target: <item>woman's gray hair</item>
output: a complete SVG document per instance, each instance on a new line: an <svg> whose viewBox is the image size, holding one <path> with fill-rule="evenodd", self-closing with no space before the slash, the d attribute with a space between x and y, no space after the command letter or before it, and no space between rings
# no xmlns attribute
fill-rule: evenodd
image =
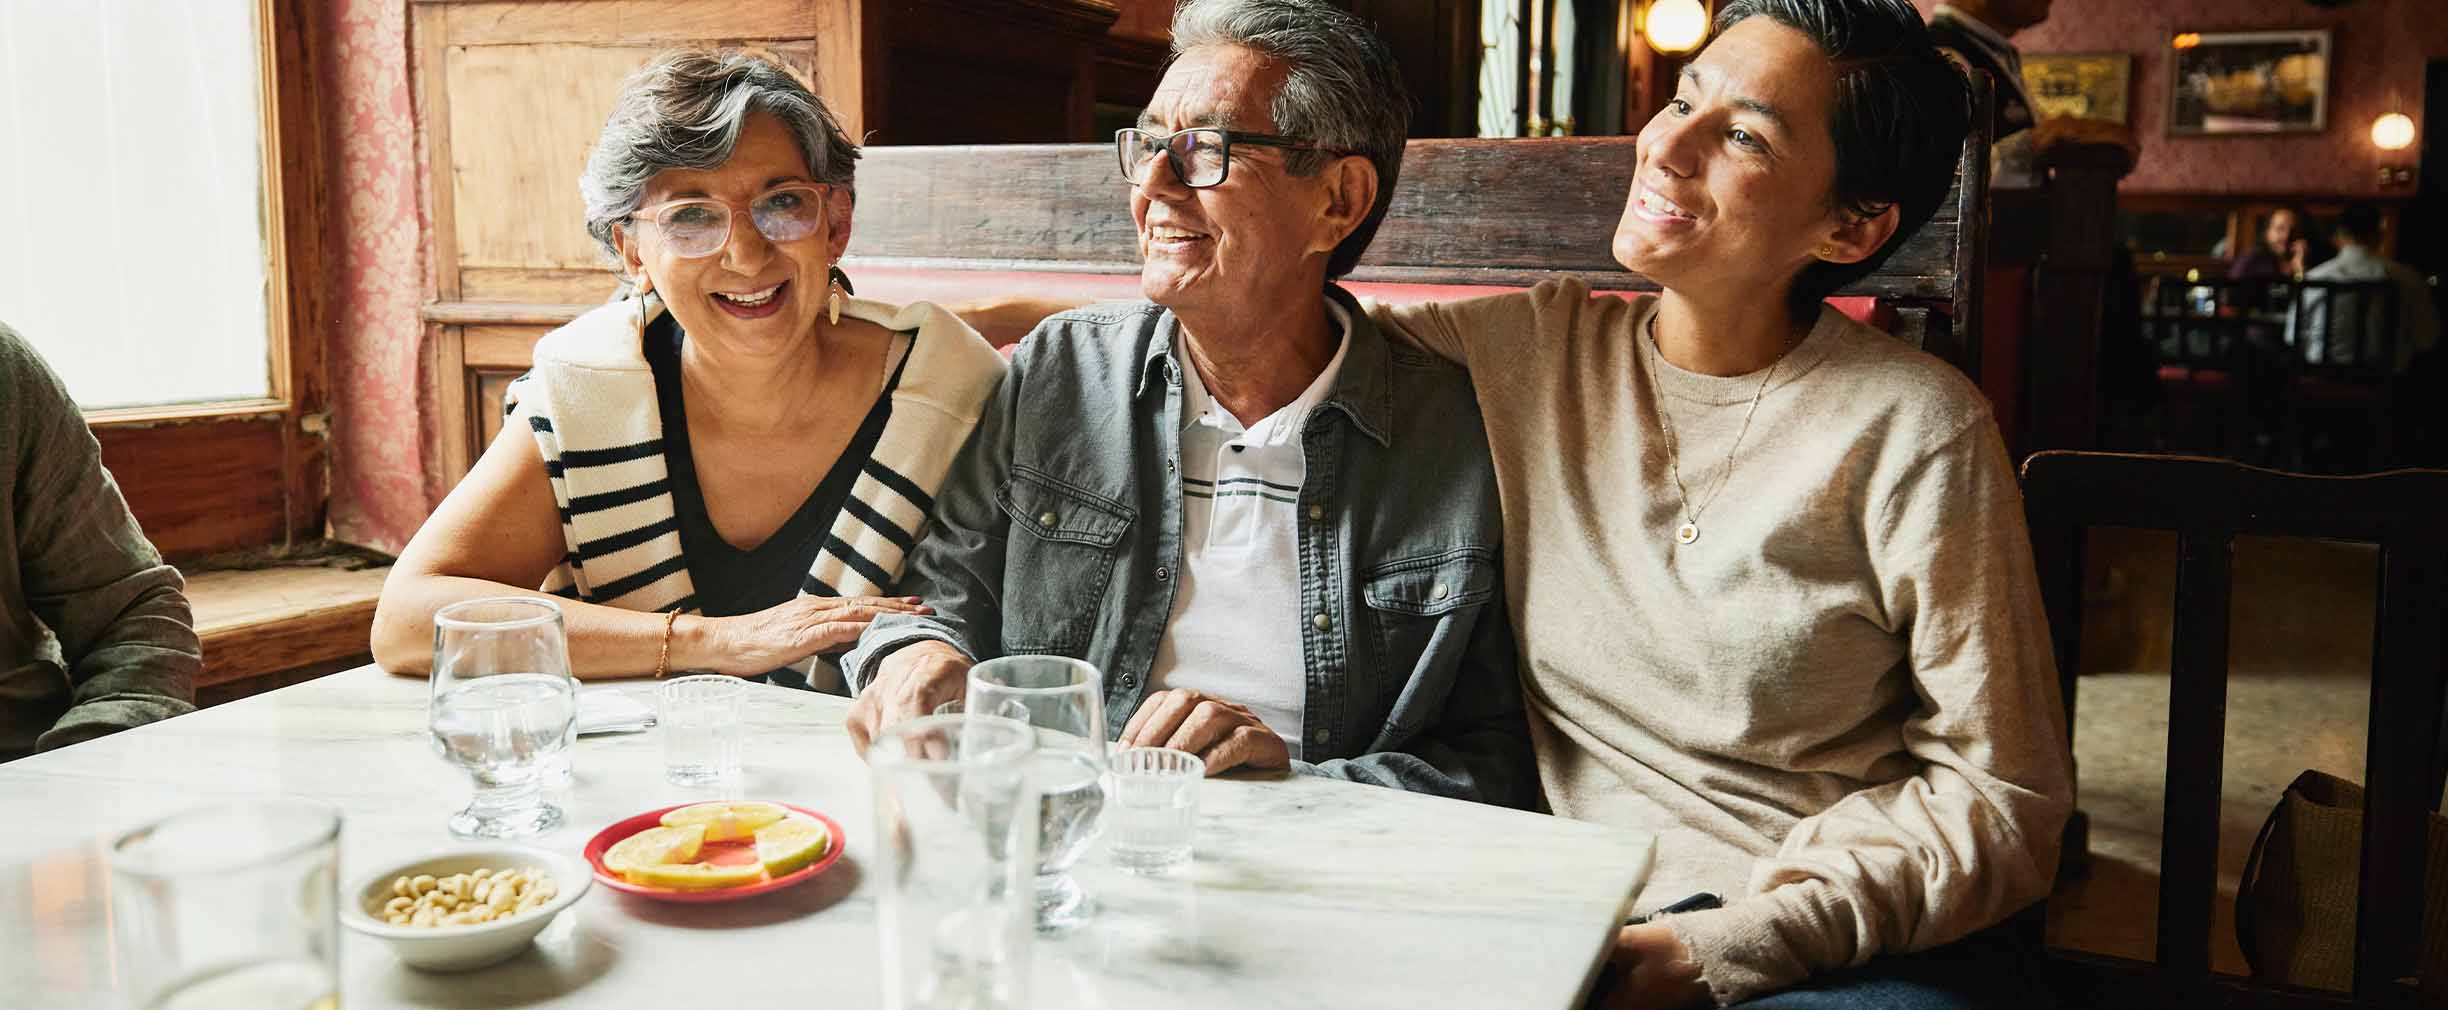
<svg viewBox="0 0 2448 1010"><path fill-rule="evenodd" d="M851 192L859 151L821 100L787 70L764 56L741 50L684 49L663 53L627 79L580 179L588 232L617 260L612 231L641 205L650 180L665 169L711 169L728 160L750 113L774 115L797 139L814 181Z"/></svg>
<svg viewBox="0 0 2448 1010"><path fill-rule="evenodd" d="M1217 45L1241 46L1287 65L1288 74L1270 104L1275 132L1367 158L1376 169L1379 187L1371 210L1360 226L1337 246L1328 262L1328 279L1345 276L1364 254L1390 205L1406 143L1413 108L1393 54L1371 28L1352 15L1319 0L1187 0L1177 8L1171 27L1173 53L1177 56L1195 48ZM1292 175L1316 174L1337 156L1324 152L1288 152L1286 163Z"/></svg>

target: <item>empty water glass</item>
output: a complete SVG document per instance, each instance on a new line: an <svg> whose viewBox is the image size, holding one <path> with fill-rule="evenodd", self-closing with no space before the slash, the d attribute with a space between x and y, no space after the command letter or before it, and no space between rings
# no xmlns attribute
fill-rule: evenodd
<svg viewBox="0 0 2448 1010"><path fill-rule="evenodd" d="M660 687L660 708L657 719L665 744L667 779L674 784L693 787L719 785L738 776L741 765L742 708L748 691L746 684L736 678L720 675L698 675L666 680Z"/></svg>
<svg viewBox="0 0 2448 1010"><path fill-rule="evenodd" d="M1027 725L1006 719L946 714L901 721L880 732L868 750L877 827L878 929L882 959L883 1006L888 1010L1004 1010L1026 1006L1031 970L1032 879L1036 871L1034 796L1026 787L1027 761L1035 746Z"/></svg>
<svg viewBox="0 0 2448 1010"><path fill-rule="evenodd" d="M341 815L327 805L275 801L216 807L176 815L121 836L111 848L113 922L117 951L114 961L132 1006L178 1010L332 1010L339 990L335 871Z"/></svg>
<svg viewBox="0 0 2448 1010"><path fill-rule="evenodd" d="M1204 762L1197 756L1177 749L1137 747L1119 750L1111 761L1112 803L1109 812L1108 848L1114 863L1125 871L1148 875L1167 874L1187 864L1192 854L1199 784L1204 775Z"/></svg>

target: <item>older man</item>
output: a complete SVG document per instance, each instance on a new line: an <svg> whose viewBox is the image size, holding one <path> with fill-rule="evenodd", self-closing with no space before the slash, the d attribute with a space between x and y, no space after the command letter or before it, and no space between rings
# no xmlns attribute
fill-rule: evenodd
<svg viewBox="0 0 2448 1010"><path fill-rule="evenodd" d="M1150 303L1093 306L1048 318L1026 343L937 501L929 534L911 556L900 591L923 597L937 612L877 620L843 666L859 693L848 726L861 747L881 727L959 696L972 661L1012 652L1083 657L1103 670L1109 728L1122 744L1170 746L1202 755L1209 771L1279 768L1519 806L1537 793L1501 585L1499 509L1483 429L1466 375L1436 359L1388 342L1333 280L1353 268L1385 213L1402 156L1409 104L1390 54L1359 21L1316 0L1192 0L1173 21L1174 60L1139 127L1117 135Z"/></svg>
<svg viewBox="0 0 2448 1010"><path fill-rule="evenodd" d="M0 762L56 748L191 711L200 651L179 572L164 563L145 537L99 458L98 445L65 387L28 344L0 324L0 631Z"/></svg>

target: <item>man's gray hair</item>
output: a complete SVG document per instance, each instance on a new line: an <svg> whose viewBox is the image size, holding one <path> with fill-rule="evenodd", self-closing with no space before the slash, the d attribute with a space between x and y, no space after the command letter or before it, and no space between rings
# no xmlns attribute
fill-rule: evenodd
<svg viewBox="0 0 2448 1010"><path fill-rule="evenodd" d="M580 180L588 230L609 254L618 257L612 231L640 207L651 179L666 169L712 169L729 159L750 113L772 114L796 137L814 181L850 192L859 153L822 101L785 68L756 53L739 50L684 49L663 53L627 79Z"/></svg>
<svg viewBox="0 0 2448 1010"><path fill-rule="evenodd" d="M1173 52L1176 56L1198 47L1221 45L1241 46L1287 65L1288 74L1269 107L1277 134L1309 140L1323 147L1366 157L1376 169L1379 186L1374 204L1358 228L1335 248L1328 263L1329 280L1347 274L1363 256L1391 204L1413 110L1393 53L1367 24L1321 0L1186 0L1177 8L1171 27ZM1322 152L1287 152L1287 166L1293 175L1312 175L1337 156Z"/></svg>

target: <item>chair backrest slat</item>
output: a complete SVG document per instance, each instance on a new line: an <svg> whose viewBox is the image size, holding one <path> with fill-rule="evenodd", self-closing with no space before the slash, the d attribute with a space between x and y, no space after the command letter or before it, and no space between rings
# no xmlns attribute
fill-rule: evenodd
<svg viewBox="0 0 2448 1010"><path fill-rule="evenodd" d="M2214 522L2179 534L2170 675L2157 957L2163 971L2188 979L2206 979L2210 970L2209 941L2218 880L2216 859L2199 859L2197 854L2218 852L2234 536Z"/></svg>
<svg viewBox="0 0 2448 1010"><path fill-rule="evenodd" d="M2439 765L2428 766L2409 757L2431 758L2440 752L2443 671L2448 665L2439 628L2448 596L2448 554L2437 536L2382 544L2374 639L2374 667L2367 746L2364 830L2360 845L2355 986L2358 994L2376 994L2418 958L2425 905L2429 814L2440 801Z"/></svg>

